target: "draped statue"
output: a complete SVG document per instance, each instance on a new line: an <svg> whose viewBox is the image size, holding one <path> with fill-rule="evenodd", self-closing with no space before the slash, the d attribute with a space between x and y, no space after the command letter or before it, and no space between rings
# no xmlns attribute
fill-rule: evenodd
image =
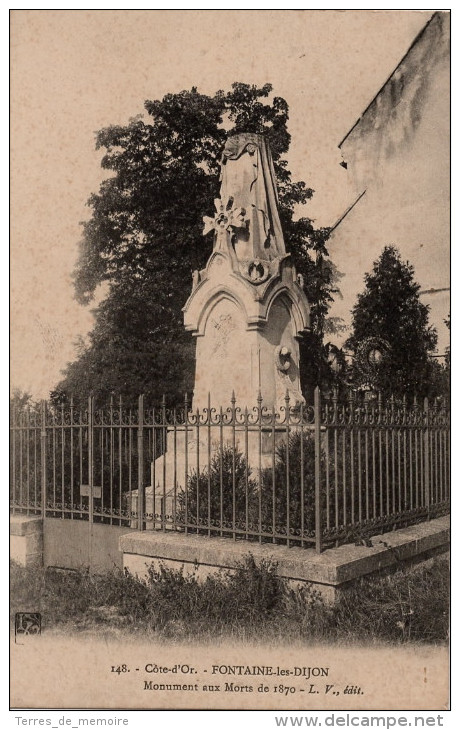
<svg viewBox="0 0 460 730"><path fill-rule="evenodd" d="M217 214L214 219L205 218L205 233L213 228L217 232L214 250L224 250L228 236L239 261L260 260L270 261L285 255L286 251L278 210L278 199L274 169L270 149L264 137L253 133L245 133L232 136L228 139L224 148L221 163L221 181L220 200L215 201Z"/></svg>

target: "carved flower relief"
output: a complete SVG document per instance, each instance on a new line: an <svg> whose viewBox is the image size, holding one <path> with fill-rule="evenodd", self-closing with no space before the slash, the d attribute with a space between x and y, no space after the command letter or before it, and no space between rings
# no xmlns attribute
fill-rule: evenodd
<svg viewBox="0 0 460 730"><path fill-rule="evenodd" d="M204 226L203 235L205 235L214 229L219 237L224 233L233 229L244 228L248 219L244 208L238 207L233 209L233 198L230 198L225 207L221 199L215 199L214 203L216 211L216 215L212 218L208 216L203 217Z"/></svg>

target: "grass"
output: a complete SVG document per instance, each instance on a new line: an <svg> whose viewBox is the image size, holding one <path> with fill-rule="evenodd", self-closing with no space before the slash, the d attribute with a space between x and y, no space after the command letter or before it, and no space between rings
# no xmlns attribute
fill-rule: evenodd
<svg viewBox="0 0 460 730"><path fill-rule="evenodd" d="M199 582L195 576L161 566L157 571L151 566L147 581L141 581L126 572L114 571L97 576L84 572L26 569L12 563L10 580L12 620L17 611L40 611L45 629L60 632L112 633L126 638L137 635L180 641L230 639L288 643L337 642L445 643L448 637L449 565L446 558L437 558L432 563L411 571L401 569L385 577L365 578L344 592L334 605L326 605L321 596L310 584L294 589L277 576L276 564L267 560L257 564L249 554L235 572L222 571Z"/></svg>

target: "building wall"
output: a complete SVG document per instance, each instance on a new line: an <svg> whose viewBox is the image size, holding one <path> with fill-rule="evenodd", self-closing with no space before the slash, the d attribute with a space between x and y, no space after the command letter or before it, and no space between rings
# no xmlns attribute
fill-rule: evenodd
<svg viewBox="0 0 460 730"><path fill-rule="evenodd" d="M350 312L364 286L364 274L370 271L385 245L394 244L415 269L415 277L423 290L444 289L450 287L450 215L449 204L450 182L450 112L449 13L435 13L390 78L340 145L343 158L347 165L344 175L348 176L356 199L365 189L366 193L335 230L329 244L331 258L344 276L340 284L343 298L337 297L331 309L331 316L342 317L348 326L351 320ZM439 331L438 351L443 352L449 340L449 333L443 321L449 313L449 291L422 294L422 301L431 307L431 321ZM335 338L337 342L343 341L346 333Z"/></svg>

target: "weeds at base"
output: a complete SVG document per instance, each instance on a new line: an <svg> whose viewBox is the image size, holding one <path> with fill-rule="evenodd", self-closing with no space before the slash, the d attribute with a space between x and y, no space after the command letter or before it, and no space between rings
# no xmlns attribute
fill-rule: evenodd
<svg viewBox="0 0 460 730"><path fill-rule="evenodd" d="M294 588L278 577L276 563L267 560L257 564L249 554L234 572L222 571L199 582L195 576L160 565L158 569L150 567L147 580L141 581L127 572L116 570L99 575L82 572L31 570L12 564L10 585L12 622L17 611L41 611L45 629L53 632L121 638L149 637L170 642L202 642L224 640L268 642L284 645L302 643L447 643L449 622L448 618L450 581L448 560L441 557L415 571L400 569L391 575L375 578L365 578L342 594L334 605L327 605L319 593L310 584Z"/></svg>

